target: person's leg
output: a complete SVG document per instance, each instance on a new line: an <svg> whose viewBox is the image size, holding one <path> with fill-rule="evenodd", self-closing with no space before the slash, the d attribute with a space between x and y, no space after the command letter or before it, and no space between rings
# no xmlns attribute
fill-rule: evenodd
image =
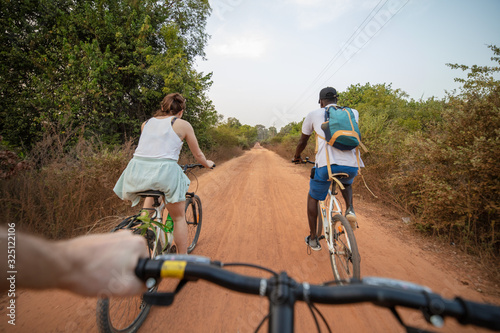
<svg viewBox="0 0 500 333"><path fill-rule="evenodd" d="M354 211L353 204L353 195L352 184L347 184L349 185L344 185L344 190L341 190L341 192L346 204L346 209L345 216L349 222L353 231L355 231L358 226L357 222L357 218Z"/></svg>
<svg viewBox="0 0 500 333"><path fill-rule="evenodd" d="M307 208L308 222L310 231L310 235L306 237L306 243L314 250L320 250L321 248L318 239L322 231L322 226L319 226L319 230L317 229L318 209L318 200L325 200L331 183L328 178L326 167L321 168L314 168L311 171L310 188L307 201Z"/></svg>
<svg viewBox="0 0 500 333"><path fill-rule="evenodd" d="M346 208L345 216L350 223L353 231L357 228L357 220L356 216L354 212L353 201L353 190L352 185L357 174L358 170L356 167L342 166L338 165L332 166L332 172L337 173L346 173L350 176L348 178L340 179L345 189L341 189L341 193L343 198L345 202Z"/></svg>
<svg viewBox="0 0 500 333"><path fill-rule="evenodd" d="M350 210L354 211L353 204L353 197L352 184L345 184L343 190L341 190L342 195L345 201L346 207L346 211L348 211Z"/></svg>
<svg viewBox="0 0 500 333"><path fill-rule="evenodd" d="M146 197L144 201L143 208L143 210L147 210L148 214L149 212L149 217L151 217L151 212L154 212L153 208L154 200L152 197ZM140 215L146 215L146 212L144 211L140 213L142 214Z"/></svg>
<svg viewBox="0 0 500 333"><path fill-rule="evenodd" d="M153 197L146 197L144 201L143 208L144 209L152 209L153 207L154 201Z"/></svg>
<svg viewBox="0 0 500 333"><path fill-rule="evenodd" d="M171 217L174 222L174 230L173 234L177 249L178 254L187 254L187 233L188 235L187 225L185 217L185 201L180 201L182 202L170 203L167 204L167 208Z"/></svg>
<svg viewBox="0 0 500 333"><path fill-rule="evenodd" d="M308 220L309 224L310 234L310 238L313 239L321 235L321 230L317 230L317 226L318 210L317 206L319 201L313 198L308 193L307 210Z"/></svg>

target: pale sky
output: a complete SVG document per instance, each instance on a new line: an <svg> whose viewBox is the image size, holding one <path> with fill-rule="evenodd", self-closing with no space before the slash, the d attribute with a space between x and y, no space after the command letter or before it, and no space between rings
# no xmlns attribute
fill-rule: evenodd
<svg viewBox="0 0 500 333"><path fill-rule="evenodd" d="M443 98L446 92L460 87L453 79L466 75L460 70L452 70L445 63L455 63L469 65L494 65L490 58L494 55L487 45L500 45L500 0L209 0L213 10L207 24L207 32L211 37L206 48L206 61L197 61L197 71L213 73L213 84L208 94L220 115L238 118L242 124L281 127L293 121L301 121L308 112L318 108L318 94L322 87L331 86L342 92L352 84L369 84L387 83L406 92L414 99Z"/></svg>

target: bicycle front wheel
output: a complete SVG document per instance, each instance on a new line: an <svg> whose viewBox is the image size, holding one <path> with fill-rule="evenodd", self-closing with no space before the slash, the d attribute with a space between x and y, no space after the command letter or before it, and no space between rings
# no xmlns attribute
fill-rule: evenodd
<svg viewBox="0 0 500 333"><path fill-rule="evenodd" d="M202 223L202 207L200 198L196 194L186 200L185 213L188 231L188 237L187 241L188 247L187 252L191 253L197 244L201 229Z"/></svg>
<svg viewBox="0 0 500 333"><path fill-rule="evenodd" d="M330 253L330 259L335 279L340 285L350 281L352 279L360 279L360 256L359 254L356 240L350 224L346 218L340 214L335 214L332 218L329 230L328 240Z"/></svg>
<svg viewBox="0 0 500 333"><path fill-rule="evenodd" d="M151 306L143 301L142 295L130 297L120 297L102 298L98 300L96 310L98 331L104 333L132 333L137 331L143 323L149 313ZM147 241L149 252L149 257L153 258L161 252L161 244L157 244L155 253L153 253L155 242L155 235L152 230L148 230L144 236ZM123 229L130 229L135 233L139 234L142 232L138 229L122 227L118 227L112 232ZM148 290L148 292L155 292L158 286L156 286Z"/></svg>

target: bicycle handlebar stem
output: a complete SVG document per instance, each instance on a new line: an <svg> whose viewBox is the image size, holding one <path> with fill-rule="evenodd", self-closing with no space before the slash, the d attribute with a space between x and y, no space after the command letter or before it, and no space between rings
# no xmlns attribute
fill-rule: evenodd
<svg viewBox="0 0 500 333"><path fill-rule="evenodd" d="M297 283L293 279L289 278L286 272L281 272L278 276L270 278L270 291L268 296L269 300L269 321L268 332L293 332L294 316L294 306L296 301L295 288L297 287Z"/></svg>

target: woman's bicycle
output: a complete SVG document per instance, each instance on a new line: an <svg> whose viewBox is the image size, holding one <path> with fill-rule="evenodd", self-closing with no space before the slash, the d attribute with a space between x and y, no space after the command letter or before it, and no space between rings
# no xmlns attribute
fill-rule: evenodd
<svg viewBox="0 0 500 333"><path fill-rule="evenodd" d="M129 230L146 238L149 252L149 258L153 258L163 253L176 253L173 235L173 222L169 215L164 224L163 217L166 212L163 192L150 190L136 193L143 198L152 197L154 202L151 210L143 210L138 214L127 218L118 224L111 232L122 230ZM98 300L96 312L97 316L97 325L100 332L120 332L129 333L136 332L145 320L150 310L150 305L144 302L141 296L134 297L122 297L110 298L104 297ZM201 199L195 194L196 191L186 193L186 200L185 213L188 231L188 253L192 252L197 245L202 225L202 208ZM204 168L201 164L180 165L185 173L195 168ZM157 291L157 286L152 286L147 292L153 292Z"/></svg>
<svg viewBox="0 0 500 333"><path fill-rule="evenodd" d="M404 281L375 277L366 277L361 280L352 280L347 284L339 286L336 280L319 285L311 285L306 282L298 283L284 272L278 274L269 269L254 265L237 263L226 264L204 257L188 255L161 255L154 259L140 259L136 268L136 275L150 286L156 285L161 278L174 278L181 279L175 291L171 293L150 292L143 295L147 304L168 306L172 304L176 294L189 282L201 279L231 290L247 294L259 295L269 299L269 314L263 318L257 328L256 333L268 320L268 332L273 333L293 332L294 318L294 306L297 301L305 302L309 307L319 332L321 332L318 315L331 333L329 324L314 303L329 304L351 304L367 302L390 309L401 325L409 332L427 332L406 325L396 309L397 306L420 310L427 321L436 327L444 326L444 317L455 317L463 326L468 324L492 329L500 330L500 307L492 305L468 301L462 298L446 299L435 293L426 287ZM230 266L242 266L262 269L272 274L271 278L262 278L235 273L223 268Z"/></svg>
<svg viewBox="0 0 500 333"><path fill-rule="evenodd" d="M342 207L336 196L336 189L337 185L343 189L343 186L340 180L349 176L344 173L334 173L332 184L324 201L318 201L318 221L317 228L319 236L321 229L325 233L317 239L325 239L329 252L331 265L335 279L340 284L347 283L352 279L360 279L360 257L354 233L350 224L346 217L342 215ZM307 163L316 164L307 158L300 163L307 164Z"/></svg>

